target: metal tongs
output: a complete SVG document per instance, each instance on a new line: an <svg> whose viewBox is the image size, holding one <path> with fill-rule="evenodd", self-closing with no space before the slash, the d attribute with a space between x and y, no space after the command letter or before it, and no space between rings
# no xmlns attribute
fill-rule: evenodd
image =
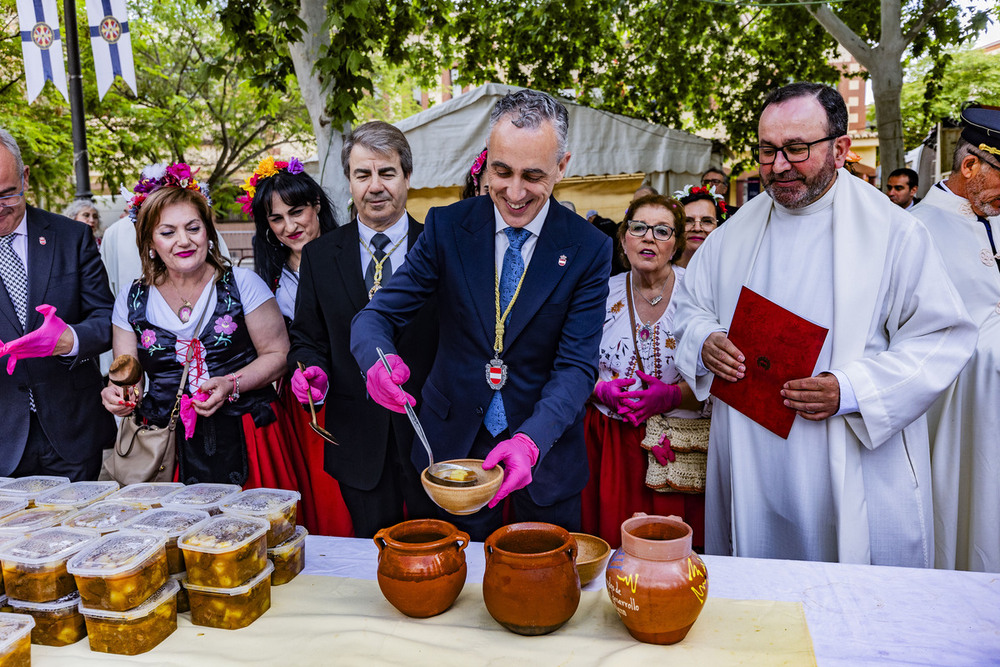
<svg viewBox="0 0 1000 667"><path fill-rule="evenodd" d="M467 467L451 463L435 463L431 447L414 409L408 402L404 402L405 412L411 423L418 438L427 452L429 461L428 474L432 482L446 486L463 487L474 486L479 482L475 471ZM380 347L375 348L387 372L391 375L392 369L386 357Z"/></svg>
<svg viewBox="0 0 1000 667"><path fill-rule="evenodd" d="M311 420L310 425L311 429L325 441L338 446L340 445L329 432L318 424L314 402L310 391L307 392L308 402L311 414ZM300 360L297 364L300 371L305 372L306 367Z"/></svg>

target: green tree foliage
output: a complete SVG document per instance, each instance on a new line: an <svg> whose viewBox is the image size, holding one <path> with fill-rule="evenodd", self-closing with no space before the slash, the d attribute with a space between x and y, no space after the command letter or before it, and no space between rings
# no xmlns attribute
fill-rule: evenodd
<svg viewBox="0 0 1000 667"><path fill-rule="evenodd" d="M130 26L139 95L134 94L120 78L99 101L83 2L78 7L87 132L91 179L116 194L121 185L133 185L144 165L160 161L184 161L203 167L198 177L211 185L217 207L228 209L239 190L231 182L236 172L243 169L263 151L288 141L312 142L308 118L297 94L253 87L225 42L209 38L217 31L217 8L205 8L178 0L129 2ZM30 107L25 97L23 65L14 0L0 0L0 11L8 38L0 42L0 57L4 65L0 79L0 117L22 144L26 164L31 165L33 198L57 209L72 197L74 184L69 105L50 83Z"/></svg>
<svg viewBox="0 0 1000 667"><path fill-rule="evenodd" d="M947 62L942 78L934 80L935 64L930 57L913 60L907 69L907 78L902 87L902 108L903 126L906 148L910 150L919 144L938 121L945 118L958 119L964 104L971 100L985 105L1000 106L1000 55L987 54L980 50L965 50L946 53ZM928 99L927 78L933 79L933 96Z"/></svg>

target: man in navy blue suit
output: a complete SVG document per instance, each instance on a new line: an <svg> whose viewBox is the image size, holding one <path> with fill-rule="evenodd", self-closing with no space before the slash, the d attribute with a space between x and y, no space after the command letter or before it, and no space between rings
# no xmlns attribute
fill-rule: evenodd
<svg viewBox="0 0 1000 667"><path fill-rule="evenodd" d="M90 229L76 221L25 205L29 170L23 163L17 143L9 133L0 128L0 434L0 476L59 475L75 480L96 480L100 469L102 449L113 446L115 434L114 418L101 406L102 377L97 364L98 354L110 348L112 300L106 274Z"/></svg>
<svg viewBox="0 0 1000 667"><path fill-rule="evenodd" d="M488 145L489 194L428 212L423 234L408 254L405 266L353 321L351 348L361 368L367 370L367 387L371 397L386 408L402 413L404 402L416 403L400 386L410 374L404 361L394 354L393 333L410 321L426 299L436 293L440 308L438 348L435 361L421 392L420 417L438 461L465 457L485 459L484 469L504 463L505 480L487 508L472 516L448 518L481 541L502 523L500 502L509 495L517 520L547 521L577 531L580 523L580 493L589 477L583 431L584 404L595 385L611 258L611 240L551 197L553 188L563 178L570 156L567 147L568 118L565 107L547 94L523 89L499 100L491 113ZM412 458L419 469L427 465L426 455L416 442ZM378 361L377 346L388 354L391 373Z"/></svg>

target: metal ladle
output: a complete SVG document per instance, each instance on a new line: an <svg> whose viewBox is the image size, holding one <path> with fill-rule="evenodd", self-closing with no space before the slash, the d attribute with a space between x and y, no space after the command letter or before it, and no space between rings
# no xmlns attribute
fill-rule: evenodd
<svg viewBox="0 0 1000 667"><path fill-rule="evenodd" d="M475 471L465 466L449 463L435 463L429 442L413 408L408 402L404 402L405 411L413 427L416 434L426 451L429 458L428 477L435 483L447 486L460 487L474 486L479 482ZM392 369L386 357L380 347L375 348L387 372L391 375Z"/></svg>
<svg viewBox="0 0 1000 667"><path fill-rule="evenodd" d="M310 428L325 441L335 445L340 445L329 432L318 424L316 412L312 394L310 389L307 393L308 400L311 416ZM307 368L300 360L297 364L300 371L304 372Z"/></svg>

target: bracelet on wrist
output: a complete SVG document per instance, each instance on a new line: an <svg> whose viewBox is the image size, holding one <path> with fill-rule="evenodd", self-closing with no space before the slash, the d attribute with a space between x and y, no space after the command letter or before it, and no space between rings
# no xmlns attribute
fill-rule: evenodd
<svg viewBox="0 0 1000 667"><path fill-rule="evenodd" d="M233 389L227 399L229 403L233 403L239 400L240 396L239 382L240 374L233 373L226 376L233 381Z"/></svg>

